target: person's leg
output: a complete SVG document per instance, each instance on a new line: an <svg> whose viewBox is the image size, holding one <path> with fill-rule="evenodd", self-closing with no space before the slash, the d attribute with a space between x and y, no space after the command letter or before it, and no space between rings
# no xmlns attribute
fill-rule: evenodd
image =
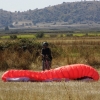
<svg viewBox="0 0 100 100"><path fill-rule="evenodd" d="M51 61L49 61L49 69L51 69Z"/></svg>
<svg viewBox="0 0 100 100"><path fill-rule="evenodd" d="M42 62L42 70L44 71L46 69L45 65L45 61L43 59Z"/></svg>
<svg viewBox="0 0 100 100"><path fill-rule="evenodd" d="M48 61L47 59L46 64L46 69L50 70L51 68L51 61Z"/></svg>

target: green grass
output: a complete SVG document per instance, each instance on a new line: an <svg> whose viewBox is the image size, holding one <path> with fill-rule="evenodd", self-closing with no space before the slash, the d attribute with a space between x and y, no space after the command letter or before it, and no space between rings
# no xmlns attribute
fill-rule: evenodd
<svg viewBox="0 0 100 100"><path fill-rule="evenodd" d="M18 38L36 38L35 35L17 35Z"/></svg>
<svg viewBox="0 0 100 100"><path fill-rule="evenodd" d="M81 37L85 35L86 34L80 33L75 33L77 34L73 34L73 36L80 36Z"/></svg>
<svg viewBox="0 0 100 100"><path fill-rule="evenodd" d="M27 35L17 35L17 38L36 38L35 35L29 34L31 35L25 34ZM5 36L1 36L0 38L3 39L9 39L10 37L10 35L3 35Z"/></svg>
<svg viewBox="0 0 100 100"><path fill-rule="evenodd" d="M100 36L100 33L98 32L86 32L88 33L84 32L76 33L78 32L74 33L73 34L73 38L75 36L82 37L87 35L90 36ZM53 33L55 34L44 34L44 37L48 38L49 37L56 37L54 38L59 37L66 37L67 34L65 33L62 34L61 32L61 34L57 33ZM13 34L18 36L16 37L19 38L36 38L35 34L19 34L21 35ZM3 39L9 39L10 37L10 35L4 35L3 37L3 34L0 38ZM69 33L68 32L68 34L69 34Z"/></svg>
<svg viewBox="0 0 100 100"><path fill-rule="evenodd" d="M3 39L9 39L11 37L8 35L3 35L5 36L1 36L0 38Z"/></svg>

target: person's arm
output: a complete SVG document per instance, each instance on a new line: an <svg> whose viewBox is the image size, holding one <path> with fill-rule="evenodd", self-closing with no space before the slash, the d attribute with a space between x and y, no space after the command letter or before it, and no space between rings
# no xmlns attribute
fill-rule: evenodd
<svg viewBox="0 0 100 100"><path fill-rule="evenodd" d="M48 51L49 50L48 54L49 53L48 55L51 56L51 49L49 47Z"/></svg>
<svg viewBox="0 0 100 100"><path fill-rule="evenodd" d="M45 58L44 52L42 48L41 52L42 60Z"/></svg>
<svg viewBox="0 0 100 100"><path fill-rule="evenodd" d="M47 59L51 60L52 58L51 53L51 49L49 47L47 50Z"/></svg>

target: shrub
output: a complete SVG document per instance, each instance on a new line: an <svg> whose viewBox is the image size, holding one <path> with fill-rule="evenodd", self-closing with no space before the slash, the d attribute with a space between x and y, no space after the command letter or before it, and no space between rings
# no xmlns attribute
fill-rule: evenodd
<svg viewBox="0 0 100 100"><path fill-rule="evenodd" d="M44 33L43 32L39 32L37 33L36 34L36 38L43 38L44 37Z"/></svg>
<svg viewBox="0 0 100 100"><path fill-rule="evenodd" d="M17 35L10 35L10 39L17 39Z"/></svg>
<svg viewBox="0 0 100 100"><path fill-rule="evenodd" d="M1 56L0 62L1 60L0 65L0 70L14 69L31 69L30 65L33 63L38 65L36 65L37 67L40 62L41 64L41 60L40 58L37 63L37 59L40 57L41 59L41 56L40 55L42 46L41 43L35 41L31 41L27 39L22 39L20 40L18 42L18 40L15 42L10 42L3 44L3 48L5 45L6 47L4 50L0 51L0 58ZM62 49L60 46L56 46L55 44L50 43L49 45L52 50L52 53L53 59L58 57L61 56L63 50Z"/></svg>

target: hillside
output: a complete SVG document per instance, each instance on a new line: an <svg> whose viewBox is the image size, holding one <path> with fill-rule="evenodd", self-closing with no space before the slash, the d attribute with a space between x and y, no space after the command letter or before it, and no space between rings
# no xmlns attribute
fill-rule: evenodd
<svg viewBox="0 0 100 100"><path fill-rule="evenodd" d="M47 23L51 23L53 25L59 25L59 23L62 25L80 24L100 24L100 1L85 1L83 2L74 2L70 3L64 2L61 4L53 6L46 7L42 9L29 10L24 12L19 12L21 11L15 12L8 12L1 9L0 10L0 27L3 27L8 26L12 28L21 26L22 27L26 27L24 26L30 27L38 25L40 23L44 24L45 26L45 22L47 26L51 24L47 24Z"/></svg>

